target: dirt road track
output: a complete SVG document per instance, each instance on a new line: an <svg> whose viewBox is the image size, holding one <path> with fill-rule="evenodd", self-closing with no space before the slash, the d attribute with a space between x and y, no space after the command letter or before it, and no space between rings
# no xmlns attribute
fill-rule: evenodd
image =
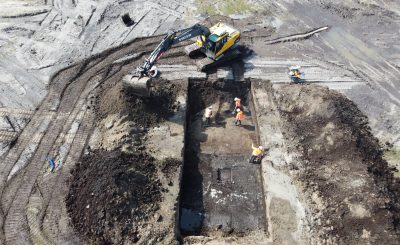
<svg viewBox="0 0 400 245"><path fill-rule="evenodd" d="M48 244L71 243L77 244L81 242L69 225L69 220L64 207L64 197L67 191L67 181L70 169L81 155L88 137L92 130L93 122L93 116L91 102L101 84L105 87L113 85L142 59L144 54L149 53L159 41L159 37L143 38L118 48L106 51L89 59L64 69L54 76L49 85L49 92L38 109L33 114L31 119L22 132L15 144L0 160L0 192L1 196L0 221L0 244L20 244L35 243ZM333 46L331 56L335 58L338 52L345 59L354 71L360 71L359 77L369 82L369 86L378 90L373 91L374 95L382 94L381 98L387 98L394 107L384 106L388 111L393 109L396 114L396 109L400 105L399 98L397 79L399 70L389 62L374 55L368 56L366 62L362 62L365 53L371 52L360 45L359 40L334 28L332 34L319 43L320 51L326 50L326 46ZM370 105L366 111L371 119L376 115L382 115L380 106L387 102L377 101L371 102L372 92L365 90L349 91L348 95L365 91L365 96L348 96L361 105ZM160 62L166 64L189 64L181 49L181 46L176 46L166 54ZM45 159L50 156L62 159L63 166L54 173L50 174L46 172L48 165ZM208 74L209 79L217 78L217 73ZM123 59L127 54L132 56L120 62L114 62ZM352 52L348 52L347 46L353 47ZM385 115L376 119L383 122ZM134 55L139 50L146 52ZM396 136L396 130L391 134ZM372 125L379 124L372 121ZM360 59L359 63L353 61ZM306 57L311 59L313 55ZM8 133L5 137L11 137Z"/></svg>
<svg viewBox="0 0 400 245"><path fill-rule="evenodd" d="M67 189L66 181L69 175L69 171L81 154L88 136L91 132L94 118L91 106L91 97L102 83L115 83L135 65L129 64L137 60L141 60L142 55L136 57L117 64L112 63L128 54L135 52L137 45L141 46L140 50L148 53L158 41L160 37L156 37L140 39L116 49L106 51L101 54L65 69L56 74L50 84L49 93L19 137L15 145L4 157L1 162L2 170L0 175L1 205L1 242L7 244L26 244L34 242L52 243L71 242L73 232L68 224L68 217L63 206L63 199ZM53 173L48 173L47 157L54 157L61 160L63 165ZM169 54L174 55L174 50Z"/></svg>

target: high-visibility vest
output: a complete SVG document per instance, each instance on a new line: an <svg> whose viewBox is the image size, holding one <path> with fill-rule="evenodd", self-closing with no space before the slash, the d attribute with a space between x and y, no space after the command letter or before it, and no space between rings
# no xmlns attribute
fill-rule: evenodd
<svg viewBox="0 0 400 245"><path fill-rule="evenodd" d="M243 111L239 111L236 116L236 119L239 120L243 120L244 118L244 116Z"/></svg>
<svg viewBox="0 0 400 245"><path fill-rule="evenodd" d="M261 155L262 154L262 150L258 148L253 147L253 150L252 155L257 156Z"/></svg>

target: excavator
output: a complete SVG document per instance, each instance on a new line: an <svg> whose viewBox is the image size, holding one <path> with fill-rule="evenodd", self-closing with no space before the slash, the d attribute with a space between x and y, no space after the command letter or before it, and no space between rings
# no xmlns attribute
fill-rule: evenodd
<svg viewBox="0 0 400 245"><path fill-rule="evenodd" d="M197 60L196 64L199 70L203 72L213 67L219 66L228 61L238 58L241 54L237 46L240 39L240 32L236 29L224 23L218 23L210 28L200 24L196 24L191 27L183 29L169 31L163 39L153 51L145 60L143 64L137 67L134 71L123 78L123 83L131 88L131 91L138 96L145 97L150 97L151 79L157 76L159 72L155 65L162 55L174 45L198 36L197 42L185 47L185 53L191 58L196 57L202 54L207 57ZM136 23L126 14L121 17L126 26L131 26Z"/></svg>

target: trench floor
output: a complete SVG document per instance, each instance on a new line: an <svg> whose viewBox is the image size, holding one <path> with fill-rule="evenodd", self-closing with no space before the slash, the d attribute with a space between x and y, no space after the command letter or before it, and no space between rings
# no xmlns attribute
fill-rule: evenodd
<svg viewBox="0 0 400 245"><path fill-rule="evenodd" d="M260 165L250 164L248 160L251 153L251 142L257 143L256 133L248 107L244 105L245 116L242 127L235 126L232 113L234 96L228 96L223 99L219 98L215 100L213 106L216 115L211 126L205 127L203 121L203 111L198 113L189 123L187 133L185 159L181 199L181 210L180 225L182 234L193 235L205 235L215 232L221 232L229 234L238 234L265 229L265 214Z"/></svg>

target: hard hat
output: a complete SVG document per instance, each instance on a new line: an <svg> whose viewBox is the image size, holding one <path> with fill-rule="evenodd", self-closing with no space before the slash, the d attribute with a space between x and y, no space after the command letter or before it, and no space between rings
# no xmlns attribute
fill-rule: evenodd
<svg viewBox="0 0 400 245"><path fill-rule="evenodd" d="M234 100L235 101L239 100L239 98L235 97Z"/></svg>
<svg viewBox="0 0 400 245"><path fill-rule="evenodd" d="M259 146L259 149L262 150L263 150L263 146Z"/></svg>
<svg viewBox="0 0 400 245"><path fill-rule="evenodd" d="M241 110L239 108L235 111L240 112Z"/></svg>

